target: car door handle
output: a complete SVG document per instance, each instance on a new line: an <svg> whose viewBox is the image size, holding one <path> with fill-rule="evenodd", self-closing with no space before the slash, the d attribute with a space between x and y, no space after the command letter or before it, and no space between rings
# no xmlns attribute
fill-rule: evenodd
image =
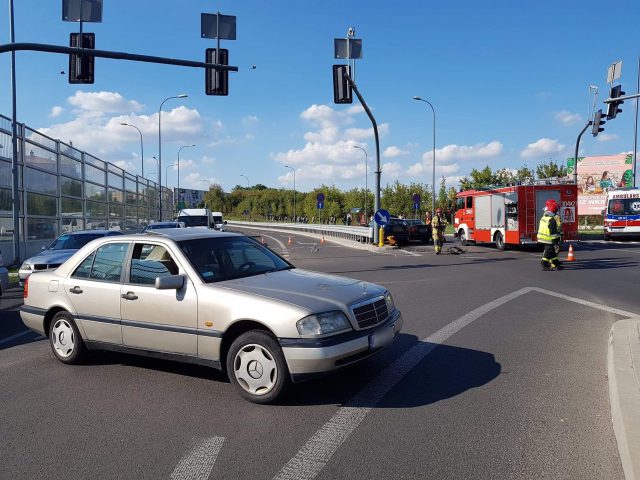
<svg viewBox="0 0 640 480"><path fill-rule="evenodd" d="M130 291L125 294L123 294L122 293L121 298L128 300L137 300L138 298L138 296L134 294L136 293Z"/></svg>
<svg viewBox="0 0 640 480"><path fill-rule="evenodd" d="M69 289L69 293L70 292L74 294L79 294L83 293L83 291L80 287L76 286L73 286L75 287Z"/></svg>

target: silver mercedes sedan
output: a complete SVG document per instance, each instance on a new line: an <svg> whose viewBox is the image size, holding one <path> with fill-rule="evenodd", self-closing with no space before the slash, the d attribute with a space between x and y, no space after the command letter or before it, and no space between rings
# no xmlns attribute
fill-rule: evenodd
<svg viewBox="0 0 640 480"><path fill-rule="evenodd" d="M88 349L113 350L206 365L225 371L240 395L251 402L270 403L281 397L290 383L318 376L369 357L392 343L402 326L403 320L388 291L382 286L358 280L298 269L255 240L239 234L187 229L167 229L145 234L101 238L86 245L54 271L34 272L26 282L21 317L26 326L48 337L54 355L67 365L81 362Z"/></svg>

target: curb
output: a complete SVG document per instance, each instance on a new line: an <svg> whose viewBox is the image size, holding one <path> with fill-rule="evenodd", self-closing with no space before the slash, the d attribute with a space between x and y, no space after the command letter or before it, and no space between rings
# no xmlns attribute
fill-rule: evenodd
<svg viewBox="0 0 640 480"><path fill-rule="evenodd" d="M607 358L608 368L609 389L613 426L624 473L626 480L640 480L640 320L636 319L619 320L613 324L610 333Z"/></svg>

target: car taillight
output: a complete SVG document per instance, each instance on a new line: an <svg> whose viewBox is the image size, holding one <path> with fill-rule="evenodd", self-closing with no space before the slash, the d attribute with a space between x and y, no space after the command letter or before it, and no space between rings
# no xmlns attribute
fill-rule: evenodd
<svg viewBox="0 0 640 480"><path fill-rule="evenodd" d="M26 277L24 285L23 298L28 298L28 293L29 277Z"/></svg>

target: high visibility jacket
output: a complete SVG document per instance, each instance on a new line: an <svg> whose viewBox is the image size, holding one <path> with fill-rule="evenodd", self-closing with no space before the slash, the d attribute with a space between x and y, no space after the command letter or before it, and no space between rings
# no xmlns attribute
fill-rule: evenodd
<svg viewBox="0 0 640 480"><path fill-rule="evenodd" d="M559 235L562 235L562 222L559 214L557 214L554 216L554 220L556 221L557 230Z"/></svg>
<svg viewBox="0 0 640 480"><path fill-rule="evenodd" d="M437 215L432 219L432 225L434 229L439 230L444 230L446 227L447 223L448 223L444 217L441 217Z"/></svg>
<svg viewBox="0 0 640 480"><path fill-rule="evenodd" d="M540 221L539 226L537 237L539 243L552 244L559 239L559 236L556 222L554 216L545 214L542 217Z"/></svg>

